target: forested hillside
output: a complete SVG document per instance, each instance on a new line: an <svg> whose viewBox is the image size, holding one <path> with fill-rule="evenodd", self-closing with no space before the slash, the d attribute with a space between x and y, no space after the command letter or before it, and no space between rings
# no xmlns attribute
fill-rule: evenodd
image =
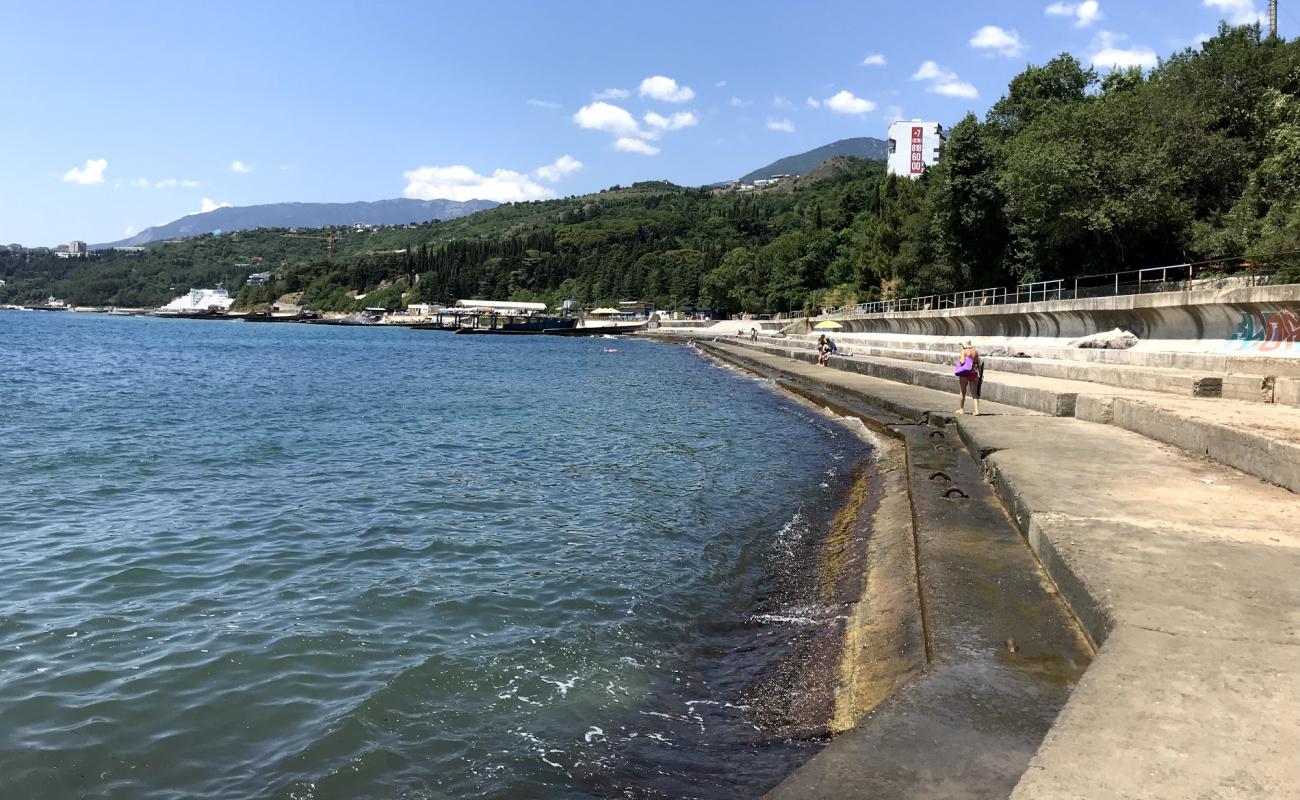
<svg viewBox="0 0 1300 800"><path fill-rule="evenodd" d="M461 220L344 236L328 261L325 242L285 238L282 231L262 230L159 246L140 256L115 255L82 263L18 256L0 257L0 302L40 300L50 293L76 303L158 304L177 291L221 281L235 288L250 271L275 270L272 286L243 290L241 304L257 304L288 292L319 308L355 308L357 293L367 293L364 306L484 296L555 301L569 295L593 304L638 297L663 306L703 303L723 311L780 311L880 297L973 288L1211 258L1300 250L1300 43L1262 39L1257 27L1225 28L1202 46L1173 55L1148 74L1135 70L1098 75L1067 54L1023 71L983 119L969 115L954 127L941 162L916 182L885 177L881 162L857 161L788 192L776 188L734 195L651 182L565 200L505 205Z"/></svg>

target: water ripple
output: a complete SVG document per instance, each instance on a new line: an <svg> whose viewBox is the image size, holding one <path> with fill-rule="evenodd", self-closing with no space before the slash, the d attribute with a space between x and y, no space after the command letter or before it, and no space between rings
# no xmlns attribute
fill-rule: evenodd
<svg viewBox="0 0 1300 800"><path fill-rule="evenodd" d="M0 767L8 797L478 797L731 796L755 793L808 753L805 747L758 736L719 680L739 681L750 665L718 663L732 636L753 636L754 584L772 559L789 556L789 530L831 472L848 470L864 450L857 438L747 379L712 367L682 348L627 341L615 356L581 340L436 336L409 331L352 330L0 312L0 439L6 446L0 469Z"/></svg>

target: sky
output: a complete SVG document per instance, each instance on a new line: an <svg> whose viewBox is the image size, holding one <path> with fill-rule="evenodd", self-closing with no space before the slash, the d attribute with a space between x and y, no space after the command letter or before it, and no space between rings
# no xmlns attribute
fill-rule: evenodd
<svg viewBox="0 0 1300 800"><path fill-rule="evenodd" d="M0 0L0 242L48 246L74 239L105 243L204 209L285 201L345 202L403 197L515 201L561 197L654 178L694 186L734 178L780 158L852 136L885 137L890 120L920 118L951 125L969 112L983 114L1020 70L1066 51L1099 68L1152 64L1211 35L1222 18L1237 24L1259 18L1265 0L1049 0L794 2L707 0L653 2L418 2L329 0L221 3ZM1294 37L1300 12L1281 0L1280 33Z"/></svg>

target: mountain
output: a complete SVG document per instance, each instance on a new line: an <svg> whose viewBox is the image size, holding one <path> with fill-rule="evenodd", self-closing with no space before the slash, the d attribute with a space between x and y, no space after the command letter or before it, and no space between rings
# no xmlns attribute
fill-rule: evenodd
<svg viewBox="0 0 1300 800"><path fill-rule="evenodd" d="M828 159L839 156L850 156L864 159L881 160L887 156L888 146L886 141L869 137L861 137L841 140L800 154L783 158L741 177L739 181L746 183L780 174L793 175L803 175Z"/></svg>
<svg viewBox="0 0 1300 800"><path fill-rule="evenodd" d="M403 198L368 202L338 203L279 203L237 207L223 207L207 212L192 214L164 225L151 227L129 238L106 244L93 245L92 249L126 246L139 246L150 242L194 236L219 230L225 232L263 227L289 228L293 227L312 228L363 223L375 225L390 225L454 219L497 206L497 202L485 200L456 201L441 199L423 201Z"/></svg>

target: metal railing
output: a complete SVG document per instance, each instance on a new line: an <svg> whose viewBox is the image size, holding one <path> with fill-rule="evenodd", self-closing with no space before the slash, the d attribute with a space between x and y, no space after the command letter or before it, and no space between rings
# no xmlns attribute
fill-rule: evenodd
<svg viewBox="0 0 1300 800"><path fill-rule="evenodd" d="M1110 273L1081 276L1070 279L1055 279L1022 284L1012 288L999 287L914 297L873 301L849 306L821 309L820 317L839 317L1000 305L1178 291L1228 284L1253 286L1269 284L1273 275L1285 266L1300 266L1300 250L1250 258L1236 257ZM806 315L802 311L777 314L772 318L779 320L803 319Z"/></svg>

